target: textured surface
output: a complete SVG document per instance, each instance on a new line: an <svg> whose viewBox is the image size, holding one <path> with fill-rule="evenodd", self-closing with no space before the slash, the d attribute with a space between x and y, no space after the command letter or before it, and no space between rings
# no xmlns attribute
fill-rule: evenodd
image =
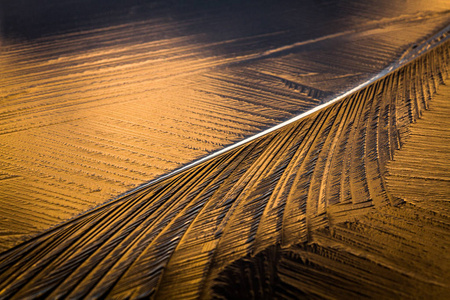
<svg viewBox="0 0 450 300"><path fill-rule="evenodd" d="M58 224L142 184L308 110L372 77L400 57L414 51L414 44L420 42L447 24L449 16L447 1L427 1L426 7L419 1L387 1L374 3L357 1L289 3L281 5L276 1L269 1L263 6L251 1L244 4L234 1L228 3L195 1L155 2L131 1L127 4L116 1L106 4L96 1L48 1L24 1L1 1L0 62L0 250L5 250L28 236Z"/></svg>
<svg viewBox="0 0 450 300"><path fill-rule="evenodd" d="M419 123L411 125L410 132L406 133L406 144L399 153L394 156L394 160L388 164L389 169L389 173L387 177L387 185L392 194L402 198L407 202L419 208L428 210L439 215L449 215L450 211L450 174L449 170L450 154L450 126L448 125L450 113L450 92L448 83L430 103L429 112L424 112Z"/></svg>
<svg viewBox="0 0 450 300"><path fill-rule="evenodd" d="M396 295L407 298L436 296L444 298L449 291L449 217L445 209L436 209L436 205L446 206L446 202L416 193L419 200L402 199L406 188L396 183L396 169L405 168L415 178L427 179L433 177L434 168L430 166L425 176L414 175L414 167L400 163L405 156L411 157L410 163L419 157L431 156L430 148L439 150L445 147L422 147L413 141L423 134L430 135L430 140L448 140L447 131L436 132L431 122L415 123L409 138L415 146L396 152L403 143L410 124L418 120L434 97L448 97L448 88L439 89L441 85L448 84L448 70L450 59L448 38L426 54L360 90L315 113L173 176L148 186L66 223L0 255L0 289L3 297L30 298L39 296L76 298L83 297L137 298L151 296L162 299L173 298L224 297L234 299L233 292L255 298L275 296L296 298L302 295L314 298L331 297L383 297ZM444 111L438 111L432 119L441 121L440 127L449 127ZM443 161L440 178L447 183L448 165ZM389 186L386 182L386 163L395 158L390 167ZM436 103L447 107L442 98ZM448 192L445 187L440 193L445 196ZM418 205L421 198L427 205Z"/></svg>
<svg viewBox="0 0 450 300"><path fill-rule="evenodd" d="M235 262L222 271L214 287L215 297L232 299L245 298L309 298L338 298L342 299L370 297L376 299L385 298L420 299L447 299L450 294L450 205L449 201L450 191L449 142L450 88L448 84L440 87L438 93L429 104L429 110L418 114L422 117L401 135L405 141L400 151L395 151L394 158L387 166L386 187L392 196L403 200L401 205L380 207L364 216L352 221L333 225L315 232L311 243L285 248L273 246L255 255L250 255Z"/></svg>

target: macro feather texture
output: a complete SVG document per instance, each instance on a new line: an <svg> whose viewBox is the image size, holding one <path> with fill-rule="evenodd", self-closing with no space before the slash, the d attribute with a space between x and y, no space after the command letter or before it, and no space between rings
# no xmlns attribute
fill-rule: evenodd
<svg viewBox="0 0 450 300"><path fill-rule="evenodd" d="M446 32L439 36L425 53L366 86L298 120L161 180L155 182L49 230L0 255L0 295L4 298L29 299L38 297L57 298L96 298L133 299L151 297L160 299L221 298L327 298L337 294L346 297L378 297L395 296L410 298L431 295L443 298L449 291L449 254L450 226L447 200L408 200L403 187L394 181L399 172L411 172L408 164L395 166L395 161L412 124L419 120L442 90L448 98L450 43ZM428 155L429 147L406 150L413 157ZM448 125L448 119L441 116L442 127ZM432 136L436 128L422 133ZM448 176L442 185L448 189Z"/></svg>
<svg viewBox="0 0 450 300"><path fill-rule="evenodd" d="M0 2L0 253L94 208L122 196L135 188L177 171L314 109L384 73L397 62L408 61L417 54L423 42L448 25L450 16L447 0L383 0L371 1L347 0L281 1L199 0L166 1L154 0L22 0ZM324 173L335 169L331 161L324 164ZM321 210L329 190L321 190ZM331 142L324 147L339 149L339 144ZM275 211L283 203L272 200ZM300 172L307 172L309 166L298 166ZM263 222L276 221L272 216ZM297 180L291 176L282 180Z"/></svg>

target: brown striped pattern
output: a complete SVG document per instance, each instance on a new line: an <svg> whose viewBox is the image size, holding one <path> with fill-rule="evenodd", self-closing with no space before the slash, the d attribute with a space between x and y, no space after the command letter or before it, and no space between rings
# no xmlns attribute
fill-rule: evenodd
<svg viewBox="0 0 450 300"><path fill-rule="evenodd" d="M308 110L353 87L383 69L405 52L409 52L413 43L419 42L447 22L449 13L434 3L428 12L419 12L414 7L403 14L387 17L386 12L376 12L376 20L349 11L355 25L351 29L336 32L331 24L320 24L328 34L308 38L302 26L294 26L285 31L272 31L248 36L236 34L230 39L208 40L203 33L185 28L195 28L201 22L195 16L182 21L157 18L41 38L29 41L3 40L0 55L0 250L6 250L29 236L54 226L136 187L158 177ZM278 19L289 14L289 8L273 11ZM214 20L213 15L205 21L220 25L223 20Z"/></svg>
<svg viewBox="0 0 450 300"><path fill-rule="evenodd" d="M294 294L308 292L295 282L307 279L313 295L326 298L328 290L318 294L316 290L326 289L319 274L298 272L299 264L327 273L339 289L349 290L348 285L367 273L348 273L348 277L339 275L344 272L338 265L326 263L331 259L362 270L376 264L369 272L380 279L385 269L392 271L398 280L384 288L383 281L374 281L374 285L383 287L378 294L368 291L367 295L387 295L395 289L401 290L414 284L401 278L412 277L423 287L434 286L449 288L443 278L433 277L435 273L420 273L422 260L409 260L421 252L401 250L412 245L398 240L411 239L413 244L417 239L409 225L411 218L426 220L433 213L428 210L408 213L406 217L396 215L396 209L403 201L388 191L386 183L386 163L393 158L409 125L420 117L440 85L447 83L450 58L448 39L426 54L359 91L307 117L164 180L160 181L83 215L4 253L0 258L0 290L2 296L23 299L38 297L57 298L61 297L74 298L86 297L137 298L152 296L162 299L227 296L217 282L228 282L227 265L246 257L268 252L275 247L286 249L300 247L296 253L279 254L276 250L272 261L288 258L275 266L284 270L275 281L280 281ZM428 243L448 238L448 216L437 216L430 230L435 234ZM427 248L433 257L443 253L440 246ZM275 269L270 263L262 264Z"/></svg>

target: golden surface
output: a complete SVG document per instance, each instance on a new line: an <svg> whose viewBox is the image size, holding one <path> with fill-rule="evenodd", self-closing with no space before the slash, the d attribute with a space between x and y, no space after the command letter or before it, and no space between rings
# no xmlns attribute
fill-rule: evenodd
<svg viewBox="0 0 450 300"><path fill-rule="evenodd" d="M274 32L228 40L207 42L201 33L180 32L185 23L160 19L134 22L29 40L3 39L0 55L0 154L0 249L5 250L29 235L50 227L117 196L141 184L168 173L195 160L316 106L332 96L343 92L387 66L414 43L441 28L449 17L438 4L425 13L412 11L404 15L367 21L364 17L353 17L357 28L269 49L264 48L266 38L281 39L286 33ZM241 47L250 43L256 45L256 50L229 53L220 51L225 47Z"/></svg>
<svg viewBox="0 0 450 300"><path fill-rule="evenodd" d="M439 197L448 195L448 162L439 156L449 146L438 144L448 138L448 130L437 130L439 126L448 127L448 110L450 54L450 39L440 36L424 48L434 47L423 55L366 86L316 112L165 179L142 188L48 231L0 255L0 292L4 298L84 298L140 299L149 297L161 299L235 298L375 298L444 298L449 292L450 259L448 202ZM424 187L435 187L434 196L427 189L415 190L416 198L411 198L408 187L398 180L399 175L409 175ZM434 163L422 167L415 163L421 158ZM438 110L426 111L435 98ZM442 185L430 185L429 180L442 180Z"/></svg>

